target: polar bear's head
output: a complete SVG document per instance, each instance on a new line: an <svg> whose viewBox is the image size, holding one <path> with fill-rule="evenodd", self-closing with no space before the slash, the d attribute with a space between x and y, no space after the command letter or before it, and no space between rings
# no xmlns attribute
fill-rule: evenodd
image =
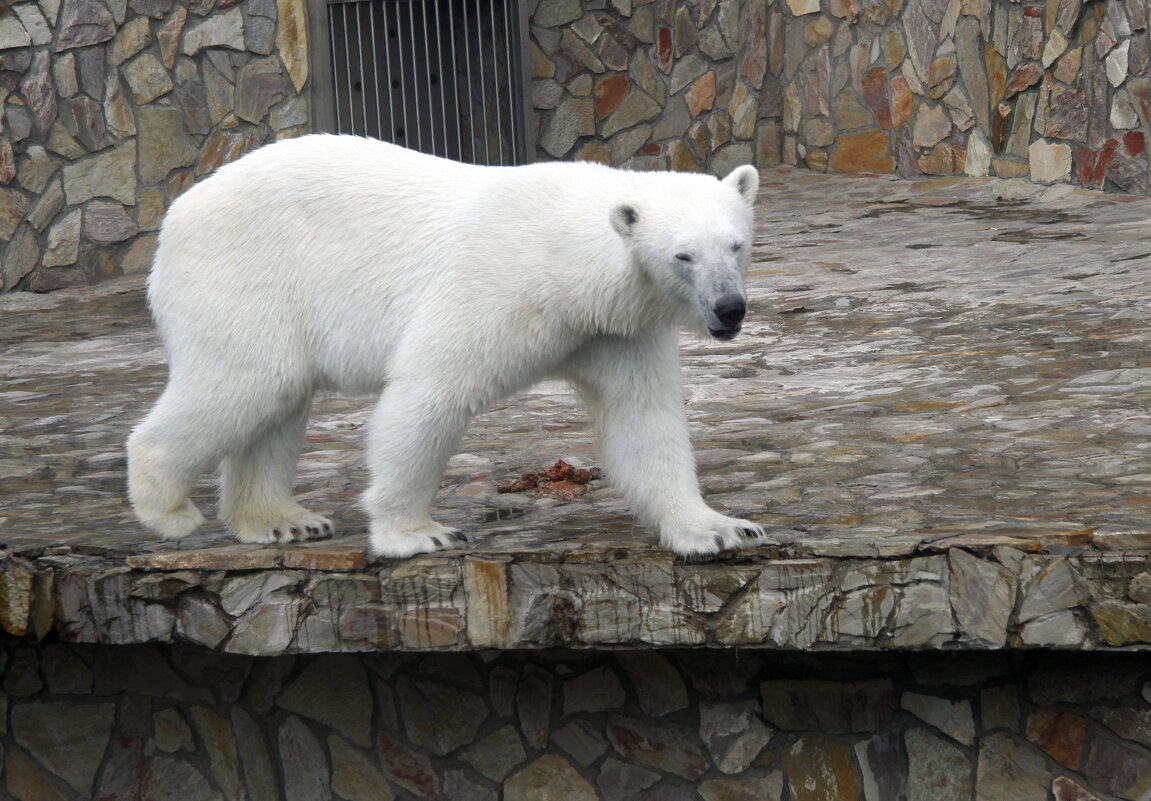
<svg viewBox="0 0 1151 801"><path fill-rule="evenodd" d="M628 247L636 263L681 313L681 321L698 333L729 341L740 332L746 309L744 278L748 269L752 240L752 213L759 183L758 172L747 164L736 169L721 181L702 175L663 174L644 184L644 191L635 198L620 203L611 210L611 224Z"/></svg>

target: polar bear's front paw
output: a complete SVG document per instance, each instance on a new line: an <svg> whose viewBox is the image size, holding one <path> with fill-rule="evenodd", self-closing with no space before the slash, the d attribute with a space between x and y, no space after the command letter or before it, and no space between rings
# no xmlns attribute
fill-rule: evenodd
<svg viewBox="0 0 1151 801"><path fill-rule="evenodd" d="M370 528L370 555L374 558L406 558L419 553L428 553L446 549L464 548L468 541L465 535L457 530L430 521L419 528L400 530L373 523Z"/></svg>
<svg viewBox="0 0 1151 801"><path fill-rule="evenodd" d="M261 519L242 519L231 521L230 526L241 542L266 544L282 543L330 537L334 532L334 527L327 518L311 512L301 507L290 510L283 510L278 514L273 514Z"/></svg>
<svg viewBox="0 0 1151 801"><path fill-rule="evenodd" d="M680 520L660 526L660 544L682 557L692 558L710 556L726 550L754 547L757 540L766 534L760 525L748 520L729 517L709 510L709 514L690 520Z"/></svg>

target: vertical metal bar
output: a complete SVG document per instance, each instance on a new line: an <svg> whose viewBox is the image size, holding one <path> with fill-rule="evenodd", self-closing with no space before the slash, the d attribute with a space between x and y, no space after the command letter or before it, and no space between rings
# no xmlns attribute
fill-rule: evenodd
<svg viewBox="0 0 1151 801"><path fill-rule="evenodd" d="M448 130L448 123L445 98L444 57L445 49L443 39L443 31L440 16L440 10L444 0L434 0L435 37L438 74L439 78L438 82L441 116L442 146L442 156L449 157Z"/></svg>
<svg viewBox="0 0 1151 801"><path fill-rule="evenodd" d="M462 122L460 118L460 112L457 79L457 70L458 58L456 52L456 44L454 28L454 11L451 4L452 0L445 0L448 4L449 35L451 50L450 60L452 112L456 119L457 159L463 161L462 134Z"/></svg>
<svg viewBox="0 0 1151 801"><path fill-rule="evenodd" d="M372 63L374 86L373 96L376 112L377 128L376 137L382 139L383 125L381 111L381 97L379 77L379 62L376 45L375 8L376 4L373 2L368 3L371 43Z"/></svg>
<svg viewBox="0 0 1151 801"><path fill-rule="evenodd" d="M487 122L488 121L486 99L486 80L483 67L482 29L480 0L475 0L477 51L479 57L481 100L481 108L483 124L482 134L484 145L484 165L491 163L488 139Z"/></svg>
<svg viewBox="0 0 1151 801"><path fill-rule="evenodd" d="M363 135L367 130L367 110L366 99L367 93L365 85L363 39L361 20L361 6L357 3L352 6L355 13L355 22L359 69L359 81L361 92L361 110L362 118L361 123L363 131L354 132Z"/></svg>
<svg viewBox="0 0 1151 801"><path fill-rule="evenodd" d="M396 24L398 57L397 61L400 71L401 104L404 136L404 143L400 143L406 147L410 145L410 134L408 118L407 82L404 67L405 58L404 49L404 42L406 38L401 32L401 18L400 3L394 3Z"/></svg>
<svg viewBox="0 0 1151 801"><path fill-rule="evenodd" d="M513 78L512 66L515 52L514 41L515 37L509 15L509 8L514 0L502 0L505 36L504 63L507 81L506 88L506 101L505 106L508 112L509 128L511 143L510 161L513 165L518 162L516 111L515 82Z"/></svg>
<svg viewBox="0 0 1151 801"><path fill-rule="evenodd" d="M431 54L429 46L427 4L433 0L420 0L423 31L424 53L425 73L424 80L427 98L427 112L429 128L429 152L435 156L435 126L433 90L431 80L432 75L431 66Z"/></svg>
<svg viewBox="0 0 1151 801"><path fill-rule="evenodd" d="M391 143L396 143L395 130L395 103L393 93L393 77L392 60L390 52L389 7L388 2L381 2L381 9L383 18L384 34L385 66L385 75L387 82L388 111L387 115L388 129L386 138L381 127L381 139Z"/></svg>
<svg viewBox="0 0 1151 801"><path fill-rule="evenodd" d="M472 78L472 67L470 41L470 26L468 20L467 0L462 0L461 5L463 12L463 35L465 46L465 64L467 72L467 82L468 86L467 99L467 112L468 122L470 163L481 163L476 156L476 141L474 100L475 96Z"/></svg>
<svg viewBox="0 0 1151 801"><path fill-rule="evenodd" d="M491 74L493 82L495 119L496 125L497 149L498 164L503 165L503 144L502 117L499 100L499 68L497 51L499 42L497 36L496 4L497 0L486 0L489 4L490 17L492 29L492 44L491 51L492 67Z"/></svg>
<svg viewBox="0 0 1151 801"><path fill-rule="evenodd" d="M335 17L337 5L328 5L328 15L331 52L333 83L333 97L335 105L336 133L342 133L342 125L340 119L340 110L339 95L335 85L339 72L336 55Z"/></svg>
<svg viewBox="0 0 1151 801"><path fill-rule="evenodd" d="M408 0L410 30L409 35L409 43L411 51L411 63L413 67L413 83L412 87L413 99L412 109L416 127L416 142L415 149L422 152L422 132L420 126L418 87L418 77L415 72L416 58L415 50L416 44L414 8L413 3L417 0ZM409 135L409 142L412 140Z"/></svg>
<svg viewBox="0 0 1151 801"><path fill-rule="evenodd" d="M344 35L345 51L346 81L348 96L348 132L353 134L355 129L354 112L354 102L353 104L354 92L352 82L350 43L348 32L348 24L346 7L341 9L342 25Z"/></svg>

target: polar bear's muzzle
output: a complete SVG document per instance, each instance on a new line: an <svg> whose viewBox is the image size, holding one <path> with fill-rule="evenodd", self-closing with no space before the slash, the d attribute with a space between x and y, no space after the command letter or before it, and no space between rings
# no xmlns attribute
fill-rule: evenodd
<svg viewBox="0 0 1151 801"><path fill-rule="evenodd" d="M729 294L721 297L714 306L712 313L718 325L708 325L709 333L714 337L721 340L732 340L739 332L746 313L746 302L741 296L734 294Z"/></svg>

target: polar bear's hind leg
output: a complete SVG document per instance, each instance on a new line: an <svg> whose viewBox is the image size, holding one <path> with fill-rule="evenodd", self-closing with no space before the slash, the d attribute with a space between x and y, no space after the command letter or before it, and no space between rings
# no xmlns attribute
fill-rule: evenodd
<svg viewBox="0 0 1151 801"><path fill-rule="evenodd" d="M202 428L177 389L168 387L146 418L133 431L127 442L128 468L128 494L137 517L146 527L165 538L174 539L192 534L203 525L204 518L189 498L199 476L218 463L226 447L224 438Z"/></svg>
<svg viewBox="0 0 1151 801"><path fill-rule="evenodd" d="M306 509L294 501L291 495L299 453L303 443L310 399L300 403L282 418L266 424L258 435L243 447L228 454L223 461L221 496L221 515L240 541L256 543L286 542L331 536L334 527L327 518Z"/></svg>

